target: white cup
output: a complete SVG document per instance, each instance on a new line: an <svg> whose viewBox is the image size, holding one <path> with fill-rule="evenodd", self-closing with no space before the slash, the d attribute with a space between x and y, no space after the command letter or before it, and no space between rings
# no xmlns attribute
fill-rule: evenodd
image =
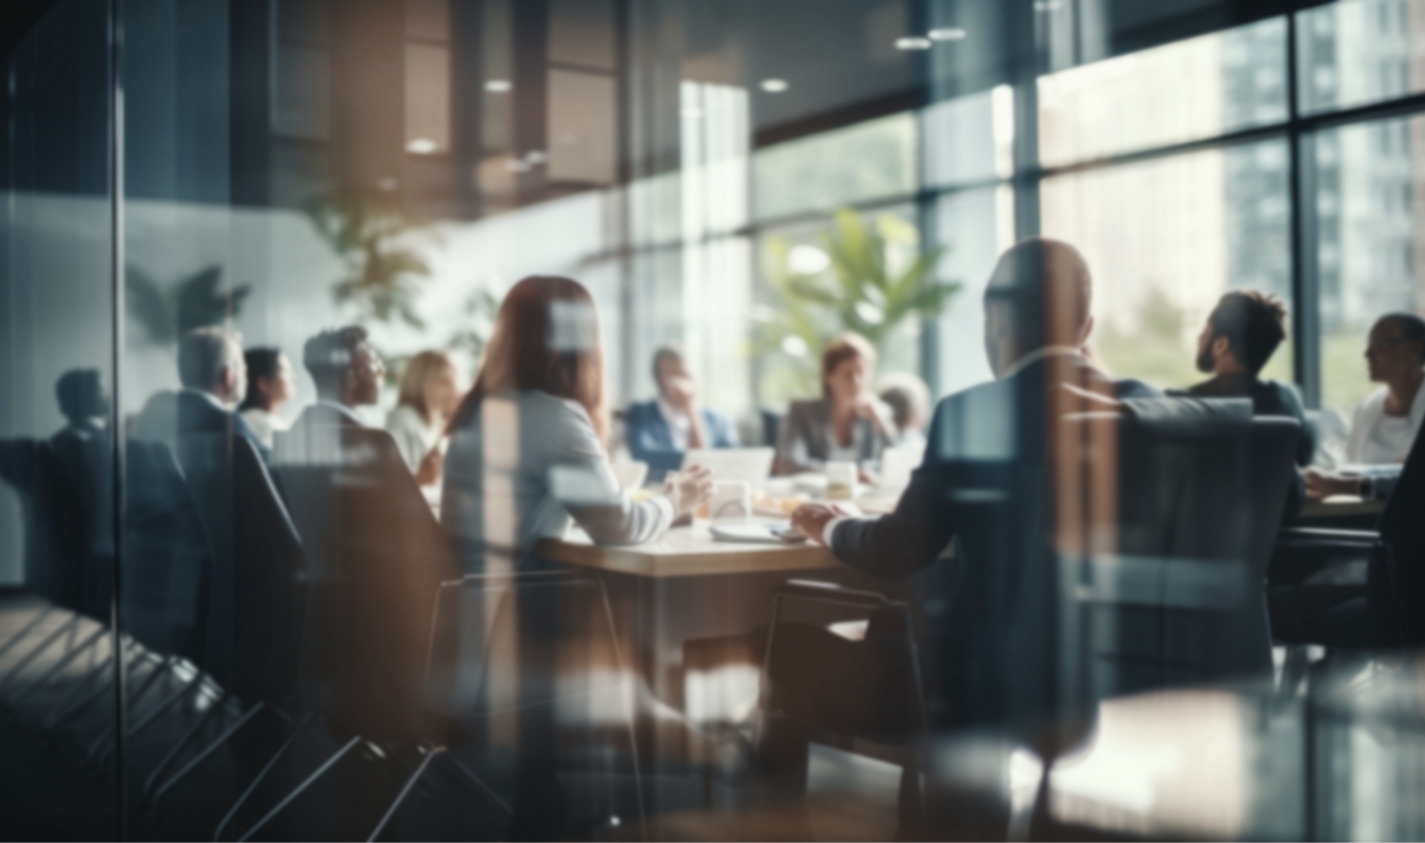
<svg viewBox="0 0 1425 843"><path fill-rule="evenodd" d="M717 524L745 524L750 521L751 509L751 483L744 481L714 481L709 511L710 520Z"/></svg>
<svg viewBox="0 0 1425 843"><path fill-rule="evenodd" d="M854 497L858 475L858 465L854 462L844 461L833 461L826 463L824 471L827 482L825 498L831 500L849 500Z"/></svg>

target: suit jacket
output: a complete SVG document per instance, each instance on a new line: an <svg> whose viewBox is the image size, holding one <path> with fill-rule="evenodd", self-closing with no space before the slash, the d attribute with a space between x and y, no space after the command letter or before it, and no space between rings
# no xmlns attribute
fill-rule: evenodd
<svg viewBox="0 0 1425 843"><path fill-rule="evenodd" d="M251 442L265 462L271 458L269 450L240 414L224 409L210 396L191 389L184 389L178 392L159 392L149 399L141 413L135 433L138 438L163 442L176 449L179 437L195 435L222 434L242 436Z"/></svg>
<svg viewBox="0 0 1425 843"><path fill-rule="evenodd" d="M628 447L633 458L649 463L650 469L649 480L661 480L667 472L680 470L685 451L675 447L670 426L661 412L657 400L631 404L628 409L625 422ZM735 448L740 446L740 438L734 424L724 415L703 407L700 412L709 441L705 447L718 448Z"/></svg>
<svg viewBox="0 0 1425 843"><path fill-rule="evenodd" d="M1304 467L1310 464L1315 451L1315 440L1299 397L1292 387L1275 381L1263 381L1247 373L1223 374L1184 390L1170 390L1168 395L1184 395L1201 398L1251 398L1254 415L1286 417L1296 419L1301 425L1302 434L1298 442L1296 457L1297 464Z"/></svg>

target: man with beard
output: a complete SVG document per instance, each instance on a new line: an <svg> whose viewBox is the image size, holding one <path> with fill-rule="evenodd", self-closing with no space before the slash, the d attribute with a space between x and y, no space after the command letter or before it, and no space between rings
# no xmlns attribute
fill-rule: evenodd
<svg viewBox="0 0 1425 843"><path fill-rule="evenodd" d="M1187 389L1168 393L1203 398L1251 398L1255 415L1294 417L1301 425L1302 434L1298 443L1295 461L1303 467L1310 463L1315 449L1314 437L1306 419L1300 398L1292 386L1259 378L1259 374L1286 336L1286 310L1280 300L1269 294L1249 290L1230 292L1224 295L1210 315L1200 336L1196 364L1198 370L1214 377Z"/></svg>

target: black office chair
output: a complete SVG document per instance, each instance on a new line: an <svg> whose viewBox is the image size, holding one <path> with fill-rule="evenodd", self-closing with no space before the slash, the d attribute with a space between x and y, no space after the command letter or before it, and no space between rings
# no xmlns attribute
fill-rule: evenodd
<svg viewBox="0 0 1425 843"><path fill-rule="evenodd" d="M777 587L773 596L772 618L766 633L759 690L759 714L755 742L759 772L787 796L804 797L807 783L809 747L812 741L859 752L902 767L897 839L912 839L923 826L922 750L928 737L916 637L908 606L875 593L849 589L828 583L792 580ZM784 621L784 604L802 602L853 614L866 622L859 641L841 636L824 625Z"/></svg>
<svg viewBox="0 0 1425 843"><path fill-rule="evenodd" d="M441 583L455 578L457 570L451 548L388 433L381 430L333 427L323 430L304 430L278 436L274 470L303 543L307 604L302 633L299 694L306 716L219 824L215 837L220 840L230 828L246 826L236 837L245 840L262 829L362 743L388 747L387 758L397 761L421 742L423 683L435 597ZM246 806L298 739L319 717L338 749L258 817L244 817Z"/></svg>
<svg viewBox="0 0 1425 843"><path fill-rule="evenodd" d="M205 709L146 777L144 790L155 808L173 787L258 718L270 713L289 725L294 719L298 644L304 596L301 542L256 448L244 438L215 434L181 437L175 445L211 560L206 589L200 653L195 660L203 675L186 696L208 695ZM215 739L209 742L174 775L162 778L190 744L212 723L226 714L235 720Z"/></svg>

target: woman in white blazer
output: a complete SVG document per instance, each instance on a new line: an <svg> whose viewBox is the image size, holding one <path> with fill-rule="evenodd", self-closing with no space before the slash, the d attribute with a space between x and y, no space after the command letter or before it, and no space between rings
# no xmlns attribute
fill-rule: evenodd
<svg viewBox="0 0 1425 843"><path fill-rule="evenodd" d="M635 503L614 476L606 447L608 427L603 384L603 355L596 309L589 291L572 279L534 275L515 284L501 305L479 378L457 410L450 426L451 443L444 463L445 481L441 513L467 574L535 568L534 546L543 538L560 538L575 520L597 544L636 544L658 537L678 518L711 497L711 474L703 468L669 476L661 495Z"/></svg>
<svg viewBox="0 0 1425 843"><path fill-rule="evenodd" d="M1352 464L1390 464L1403 462L1425 417L1425 389L1420 388L1425 381L1425 320L1411 313L1392 313L1380 318L1372 329L1365 354L1369 368L1370 381L1385 385L1360 402L1354 411L1351 429L1346 448L1346 462Z"/></svg>

